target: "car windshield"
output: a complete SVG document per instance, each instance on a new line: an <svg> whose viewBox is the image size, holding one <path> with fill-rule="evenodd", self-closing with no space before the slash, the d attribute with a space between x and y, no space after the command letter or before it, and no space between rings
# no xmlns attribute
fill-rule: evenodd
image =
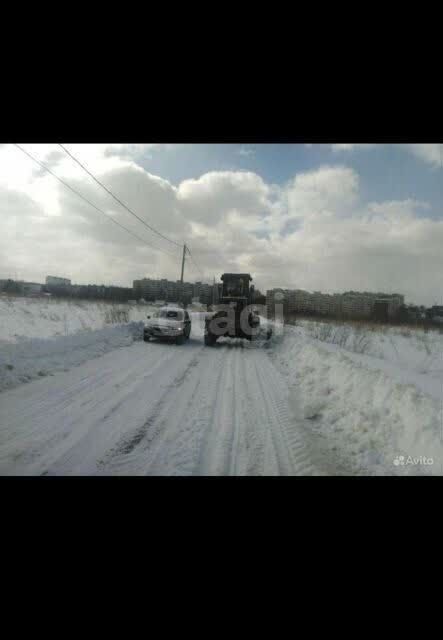
<svg viewBox="0 0 443 640"><path fill-rule="evenodd" d="M162 309L157 312L156 313L154 317L159 318L165 318L172 319L180 321L183 320L183 312L174 310L166 310Z"/></svg>

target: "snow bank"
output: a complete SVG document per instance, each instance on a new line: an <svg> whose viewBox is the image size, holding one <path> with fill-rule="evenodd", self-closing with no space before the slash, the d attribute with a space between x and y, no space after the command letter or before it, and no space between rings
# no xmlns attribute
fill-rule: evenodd
<svg viewBox="0 0 443 640"><path fill-rule="evenodd" d="M383 327L359 325L329 322L325 323L313 321L302 320L297 322L297 326L303 328L309 336L320 341L338 345L351 352L370 355L402 366L420 373L431 373L437 371L443 371L443 334L436 331L425 332L421 330L412 328Z"/></svg>
<svg viewBox="0 0 443 640"><path fill-rule="evenodd" d="M23 340L17 343L6 343L0 344L0 391L40 377L51 375L61 371L65 371L88 360L102 355L116 348L130 345L135 340L141 339L143 334L143 322L133 322L123 325L111 326L94 331L84 331L71 335L47 338L38 338Z"/></svg>
<svg viewBox="0 0 443 640"><path fill-rule="evenodd" d="M0 342L19 342L24 339L35 338L48 338L58 336L69 336L85 330L100 330L111 325L118 324L143 321L152 310L151 306L145 305L112 304L107 302L37 298L7 297L0 297Z"/></svg>
<svg viewBox="0 0 443 640"><path fill-rule="evenodd" d="M288 379L292 406L313 436L317 436L330 451L333 456L337 451L346 462L350 473L369 473L379 475L410 474L419 475L442 474L443 448L441 437L441 404L437 399L421 392L413 385L400 383L385 372L356 361L341 348L332 350L309 337L303 329L286 327L284 342L275 348L272 356L275 363ZM407 464L397 463L403 455L403 462L413 460Z"/></svg>

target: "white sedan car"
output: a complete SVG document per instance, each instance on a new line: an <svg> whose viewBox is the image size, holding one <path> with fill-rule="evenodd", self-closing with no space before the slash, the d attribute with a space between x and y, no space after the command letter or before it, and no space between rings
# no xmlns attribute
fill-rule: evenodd
<svg viewBox="0 0 443 640"><path fill-rule="evenodd" d="M181 344L189 338L191 330L191 320L188 312L180 307L165 306L155 312L153 316L147 316L148 320L144 328L144 341L147 342L152 337L169 340L174 340L177 344Z"/></svg>

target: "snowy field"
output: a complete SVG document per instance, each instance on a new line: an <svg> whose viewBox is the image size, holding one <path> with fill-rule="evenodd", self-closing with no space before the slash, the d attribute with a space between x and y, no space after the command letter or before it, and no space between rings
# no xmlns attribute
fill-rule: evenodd
<svg viewBox="0 0 443 640"><path fill-rule="evenodd" d="M354 474L412 474L417 475L442 474L443 452L442 440L443 424L443 336L434 332L427 334L417 331L390 328L372 332L362 329L302 321L298 327L286 326L284 339L280 347L272 351L271 358L275 365L285 376L288 384L290 400L311 439L330 461L336 458L336 470Z"/></svg>
<svg viewBox="0 0 443 640"><path fill-rule="evenodd" d="M16 297L0 297L0 391L10 388L37 378L67 370L84 362L114 349L131 344L134 339L142 339L142 323L148 313L153 311L151 307L98 302Z"/></svg>
<svg viewBox="0 0 443 640"><path fill-rule="evenodd" d="M128 322L138 322L143 320L152 308L144 305L132 305L90 301L49 298L4 297L0 295L0 345L5 342L13 342L18 343L24 340L37 338L41 339L72 335L82 331L92 331L106 328L113 324Z"/></svg>
<svg viewBox="0 0 443 640"><path fill-rule="evenodd" d="M220 340L213 349L203 345L204 313L192 313L192 338L182 346L141 341L143 321L151 311L150 307L16 298L0 302L0 473L35 475L84 474L103 475L442 475L443 385L443 334L400 328L379 329L302 320L295 326L275 326L273 339L262 348L239 340Z"/></svg>
<svg viewBox="0 0 443 640"><path fill-rule="evenodd" d="M0 297L0 392L37 378L68 370L88 360L102 355L117 348L130 345L133 341L142 339L143 323L148 315L153 313L157 308L150 305L115 304L103 302L19 297Z"/></svg>

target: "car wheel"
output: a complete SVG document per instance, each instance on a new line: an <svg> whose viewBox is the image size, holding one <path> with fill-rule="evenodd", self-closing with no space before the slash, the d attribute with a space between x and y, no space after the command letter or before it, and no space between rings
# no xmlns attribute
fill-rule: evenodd
<svg viewBox="0 0 443 640"><path fill-rule="evenodd" d="M178 345L182 345L184 342L184 337L183 335L176 338L176 344Z"/></svg>
<svg viewBox="0 0 443 640"><path fill-rule="evenodd" d="M143 339L145 342L149 342L150 338L150 336L148 335L144 335Z"/></svg>

